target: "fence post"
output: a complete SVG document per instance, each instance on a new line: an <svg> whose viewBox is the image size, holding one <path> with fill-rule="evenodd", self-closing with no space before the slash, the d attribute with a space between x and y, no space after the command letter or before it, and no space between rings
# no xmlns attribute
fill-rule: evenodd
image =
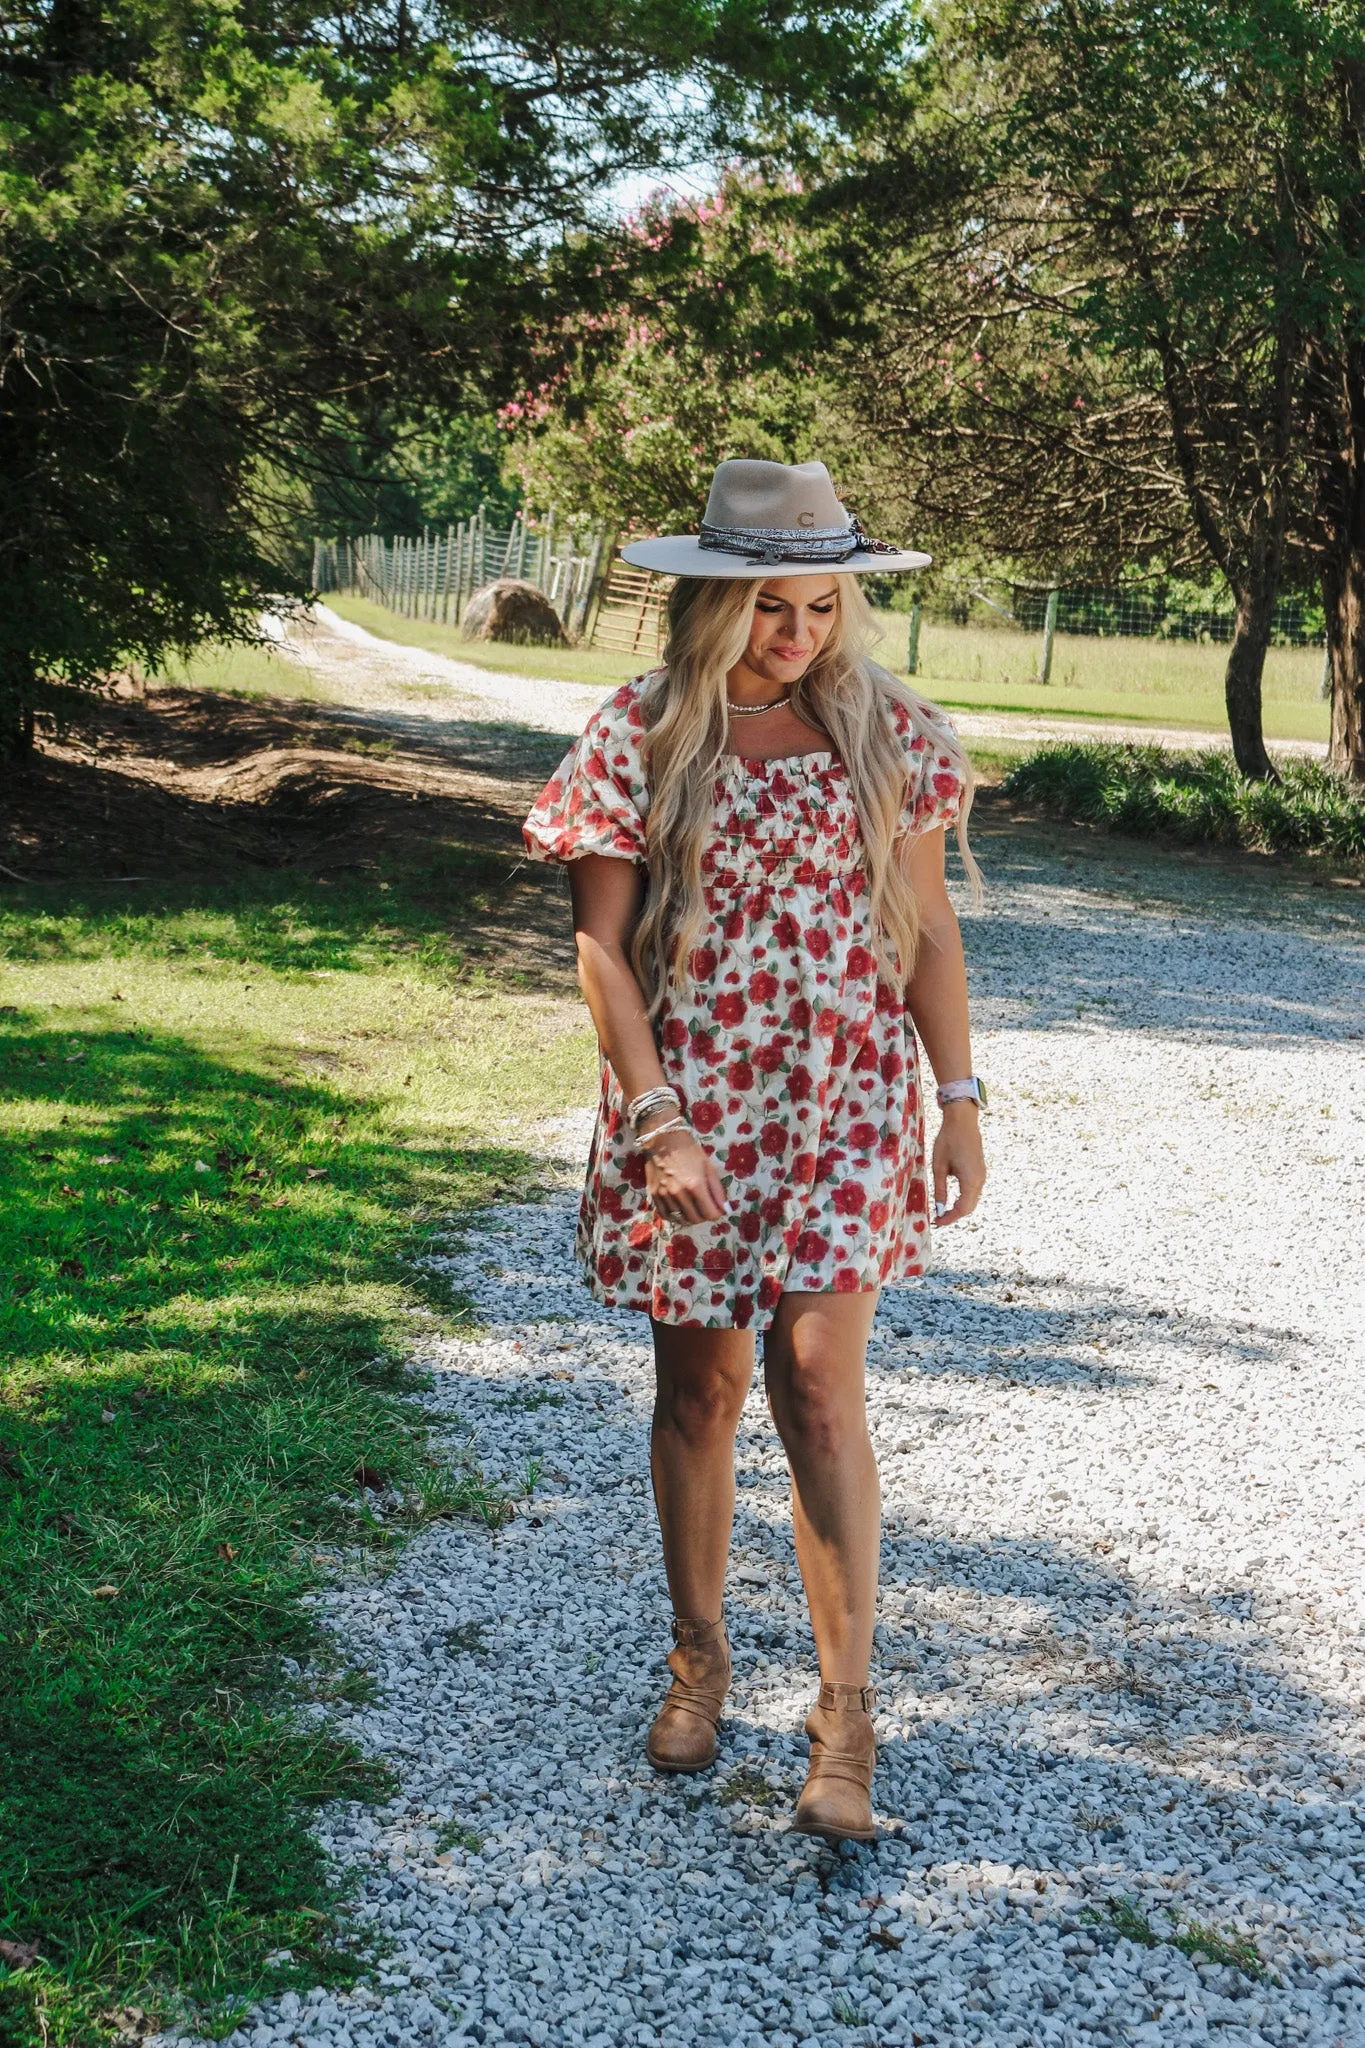
<svg viewBox="0 0 1365 2048"><path fill-rule="evenodd" d="M1046 685L1050 680L1058 607L1058 589L1054 586L1049 589L1045 614L1043 643L1039 674L1039 682Z"/></svg>
<svg viewBox="0 0 1365 2048"><path fill-rule="evenodd" d="M606 528L599 528L594 538L591 560L585 586L579 630L579 644L593 645L592 636L596 628L596 613L600 612L601 600L609 573L615 545L614 534L609 545Z"/></svg>
<svg viewBox="0 0 1365 2048"><path fill-rule="evenodd" d="M907 661L907 674L912 677L917 676L919 663L919 648L922 612L922 606L917 597L912 603L909 618Z"/></svg>

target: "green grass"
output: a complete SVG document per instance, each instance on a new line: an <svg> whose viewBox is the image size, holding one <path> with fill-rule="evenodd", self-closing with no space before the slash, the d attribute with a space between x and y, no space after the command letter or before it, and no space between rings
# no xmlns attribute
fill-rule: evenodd
<svg viewBox="0 0 1365 2048"><path fill-rule="evenodd" d="M291 878L137 893L123 886L7 891L0 924L0 1540L6 1568L0 1599L0 1938L39 1949L31 1966L0 1968L0 2042L56 2048L116 2032L116 2009L189 2010L218 2033L262 1986L341 1979L357 1970L306 1814L319 1800L376 1795L385 1773L297 1712L300 1701L365 1696L367 1676L338 1669L302 1598L347 1556L382 1558L404 1530L455 1513L496 1526L507 1503L482 1482L475 1447L432 1449L405 1364L414 1332L460 1312L410 1263L448 1212L528 1184L527 1123L592 1090L590 1038L565 1007L469 977L432 877L396 876L342 890ZM385 1514L357 1478L363 1465L391 1486Z"/></svg>
<svg viewBox="0 0 1365 2048"><path fill-rule="evenodd" d="M1072 819L1146 836L1166 836L1262 851L1313 852L1350 860L1365 857L1365 792L1352 787L1315 761L1282 759L1277 781L1249 781L1238 772L1230 754L1218 749L1186 756L1151 747L1089 742L1051 745L1031 755L1008 775L1003 786L1007 794L1038 802Z"/></svg>
<svg viewBox="0 0 1365 2048"><path fill-rule="evenodd" d="M257 644L207 645L196 650L190 660L170 659L160 680L171 687L191 687L251 696L284 696L328 702L334 694L297 653L281 653L267 643Z"/></svg>
<svg viewBox="0 0 1365 2048"><path fill-rule="evenodd" d="M1185 1918L1172 1910L1170 1931L1160 1932L1133 1899L1116 1894L1106 1902L1105 1917L1118 1935L1146 1948L1169 1945L1192 1959L1201 1958L1216 1965L1234 1968L1255 1981L1280 1981L1272 1978L1255 1942L1251 1938L1225 1935L1203 1923ZM1101 1913L1090 1907L1081 1916L1089 1925L1102 1925Z"/></svg>
<svg viewBox="0 0 1365 2048"><path fill-rule="evenodd" d="M1166 725L1221 731L1227 726L1223 694L1226 648L1156 640L1058 635L1051 682L1045 687L1036 680L1040 639L1012 630L928 623L922 627L917 685L945 707ZM489 669L595 685L607 690L650 666L650 656L626 656L595 649L531 649L464 641L456 628L400 616L366 600L331 595L326 601L337 613L382 638L422 647ZM1319 696L1322 654L1314 649L1271 649L1264 677L1264 728L1271 739L1326 739L1330 712ZM884 636L877 653L894 671L904 674L908 622L904 613L880 613Z"/></svg>
<svg viewBox="0 0 1365 2048"><path fill-rule="evenodd" d="M1042 641L1015 630L924 623L921 632L917 683L946 707L1159 724L1222 731L1227 726L1223 695L1226 647L1133 638L1057 635L1051 679L1045 687L1035 679ZM1267 656L1264 680L1264 725L1271 739L1327 739L1330 707L1320 699L1321 650L1275 648ZM882 659L903 674L908 622L903 615L883 613Z"/></svg>

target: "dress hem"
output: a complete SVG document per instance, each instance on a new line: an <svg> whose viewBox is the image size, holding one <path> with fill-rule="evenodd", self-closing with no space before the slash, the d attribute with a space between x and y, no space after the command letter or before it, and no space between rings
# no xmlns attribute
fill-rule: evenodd
<svg viewBox="0 0 1365 2048"><path fill-rule="evenodd" d="M676 1318L655 1316L652 1306L633 1297L623 1296L604 1286L595 1274L582 1266L579 1279L596 1301L609 1309L644 1315L666 1327L708 1329L743 1329L762 1336L770 1326L776 1309L757 1311L751 1321L743 1324L717 1319L696 1317ZM872 1293L878 1295L923 1284L928 1269L922 1266L914 1270L902 1272L895 1277L856 1289L822 1288L783 1289L779 1301L788 1293L827 1295Z"/></svg>

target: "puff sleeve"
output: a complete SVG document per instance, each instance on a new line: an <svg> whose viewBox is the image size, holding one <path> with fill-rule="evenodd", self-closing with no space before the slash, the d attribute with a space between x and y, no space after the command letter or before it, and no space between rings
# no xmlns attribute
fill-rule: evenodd
<svg viewBox="0 0 1365 2048"><path fill-rule="evenodd" d="M898 703L894 711L896 726L906 752L908 776L904 815L905 830L914 834L955 825L961 809L965 781L963 749L949 718L937 707L916 698L914 716L908 707Z"/></svg>
<svg viewBox="0 0 1365 2048"><path fill-rule="evenodd" d="M549 862L565 862L591 855L624 858L643 865L647 860L646 820L648 809L648 792L640 751L643 722L640 710L641 679L626 686L598 711L544 788L523 825L523 839L530 857Z"/></svg>

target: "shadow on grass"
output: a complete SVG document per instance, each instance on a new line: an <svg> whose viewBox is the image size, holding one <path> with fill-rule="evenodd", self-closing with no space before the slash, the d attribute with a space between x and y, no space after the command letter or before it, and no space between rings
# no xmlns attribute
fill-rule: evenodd
<svg viewBox="0 0 1365 2048"><path fill-rule="evenodd" d="M199 877L135 891L117 877L107 885L62 885L60 906L50 907L33 890L25 901L0 909L0 942L6 958L18 964L65 963L84 960L155 959L237 963L273 973L310 973L371 968L379 957L416 957L423 966L460 969L463 957L449 909L455 903L463 916L477 902L478 892L505 877L510 860L452 844L429 849L423 863L403 866L392 883L380 873L327 884L314 877L245 872L212 881Z"/></svg>
<svg viewBox="0 0 1365 2048"><path fill-rule="evenodd" d="M4 1116L0 1228L0 1550L5 1559L0 1670L0 1934L39 1949L32 1967L0 1971L0 2041L91 2040L110 2001L180 1992L212 2020L264 1983L335 1977L357 1967L337 1944L329 1879L302 1814L316 1800L374 1795L385 1775L296 1710L326 1674L327 1648L300 1597L320 1581L339 1544L392 1541L364 1486L379 1478L403 1497L405 1519L420 1519L423 1500L497 1520L498 1505L471 1464L455 1477L433 1462L405 1367L414 1303L425 1282L407 1263L422 1243L414 1218L484 1199L524 1180L530 1162L505 1148L408 1152L378 1111L318 1084L271 1081L168 1034L100 1029L52 1033L14 1013L0 1018L0 1080L22 1117ZM293 1964L266 1970L265 1956L287 1949Z"/></svg>

